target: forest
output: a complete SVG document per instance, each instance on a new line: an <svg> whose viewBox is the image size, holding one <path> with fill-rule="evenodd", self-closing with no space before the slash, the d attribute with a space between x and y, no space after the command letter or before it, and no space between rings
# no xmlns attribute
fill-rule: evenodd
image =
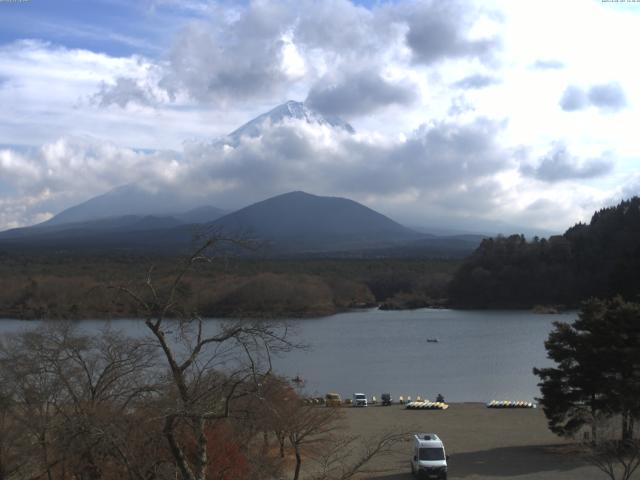
<svg viewBox="0 0 640 480"><path fill-rule="evenodd" d="M575 308L582 301L591 297L610 298L618 294L628 300L637 300L640 289L640 279L637 274L640 267L640 198L634 197L615 206L602 209L594 213L589 224L579 223L567 230L564 234L544 239L535 238L528 240L522 235L501 236L484 240L474 253L466 259L455 274L448 288L449 305L467 308L532 308L538 305L556 306L562 308Z"/></svg>
<svg viewBox="0 0 640 480"><path fill-rule="evenodd" d="M369 307L383 304L387 308L404 308L442 305L446 292L446 287L460 260L436 259L318 259L272 260L237 258L216 258L209 263L198 265L184 278L181 294L185 303L205 317L303 317L327 315L353 308ZM0 317L26 319L63 319L137 317L141 313L130 301L116 296L106 288L110 285L144 280L151 268L159 283L169 282L182 260L174 257L108 256L103 257L47 256L24 256L6 255L0 262Z"/></svg>

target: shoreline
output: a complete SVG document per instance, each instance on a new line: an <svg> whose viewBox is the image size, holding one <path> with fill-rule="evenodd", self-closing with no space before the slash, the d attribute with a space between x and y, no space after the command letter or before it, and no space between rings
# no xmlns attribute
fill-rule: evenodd
<svg viewBox="0 0 640 480"><path fill-rule="evenodd" d="M329 317L342 314L374 311L397 312L426 310L451 311L506 312L529 313L543 316L568 314L577 312L578 308L548 309L507 307L503 308L494 307L482 308L470 308L450 305L424 306L413 308L390 308L384 303L374 305L351 308L337 308L330 312L307 312L273 313L273 315L259 315L254 312L247 312L243 315L226 315L222 314L201 316L203 320L267 320L280 321L316 319ZM43 316L21 316L11 312L0 312L0 320L23 321L27 322L36 321L94 321L101 320L106 321L129 320L144 320L145 317L130 314L116 315L100 315L76 317L72 316L53 316L48 318ZM165 317L169 320L178 317Z"/></svg>

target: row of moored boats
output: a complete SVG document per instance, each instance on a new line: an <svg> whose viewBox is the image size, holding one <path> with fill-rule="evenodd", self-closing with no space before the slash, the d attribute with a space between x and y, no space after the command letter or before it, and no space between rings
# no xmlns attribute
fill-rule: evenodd
<svg viewBox="0 0 640 480"><path fill-rule="evenodd" d="M433 402L426 400L422 401L418 401L408 402L406 405L406 409L415 410L421 409L430 410L445 410L449 408L447 404L443 402Z"/></svg>
<svg viewBox="0 0 640 480"><path fill-rule="evenodd" d="M487 404L487 408L495 408L499 409L504 408L535 408L537 407L535 403L524 401L501 401L493 400Z"/></svg>

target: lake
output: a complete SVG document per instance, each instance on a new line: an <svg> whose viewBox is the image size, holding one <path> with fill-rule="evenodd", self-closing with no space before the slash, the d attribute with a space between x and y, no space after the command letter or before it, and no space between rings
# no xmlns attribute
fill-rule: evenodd
<svg viewBox="0 0 640 480"><path fill-rule="evenodd" d="M543 315L520 311L468 311L433 309L420 309L409 311L362 310L318 318L292 320L297 341L309 344L309 349L290 353L274 360L275 370L289 377L299 376L305 379L304 391L317 397L331 390L350 397L355 391L378 396L383 392L391 392L395 399L399 395L422 396L434 400L439 392L450 402L473 401L485 402L494 399L531 400L540 394L531 368L550 365L543 346L554 321L572 322L576 317L576 312L554 315ZM113 325L133 335L139 335L146 330L139 320L116 320ZM0 320L0 333L20 330L34 323L15 320ZM85 330L98 331L105 322L92 320L80 322ZM427 342L428 338L438 338L438 343Z"/></svg>

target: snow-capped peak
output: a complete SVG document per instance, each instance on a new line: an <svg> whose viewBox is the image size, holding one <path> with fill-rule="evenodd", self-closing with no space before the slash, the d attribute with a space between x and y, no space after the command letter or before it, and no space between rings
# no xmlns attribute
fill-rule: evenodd
<svg viewBox="0 0 640 480"><path fill-rule="evenodd" d="M287 119L294 119L303 120L309 123L313 123L343 129L350 133L356 132L351 125L337 116L325 116L316 111L309 108L302 102L298 102L290 100L255 118L237 129L231 133L222 141L227 144L235 145L239 143L241 137L245 136L252 137L256 137L260 135L263 125L267 122L274 124L280 123Z"/></svg>

